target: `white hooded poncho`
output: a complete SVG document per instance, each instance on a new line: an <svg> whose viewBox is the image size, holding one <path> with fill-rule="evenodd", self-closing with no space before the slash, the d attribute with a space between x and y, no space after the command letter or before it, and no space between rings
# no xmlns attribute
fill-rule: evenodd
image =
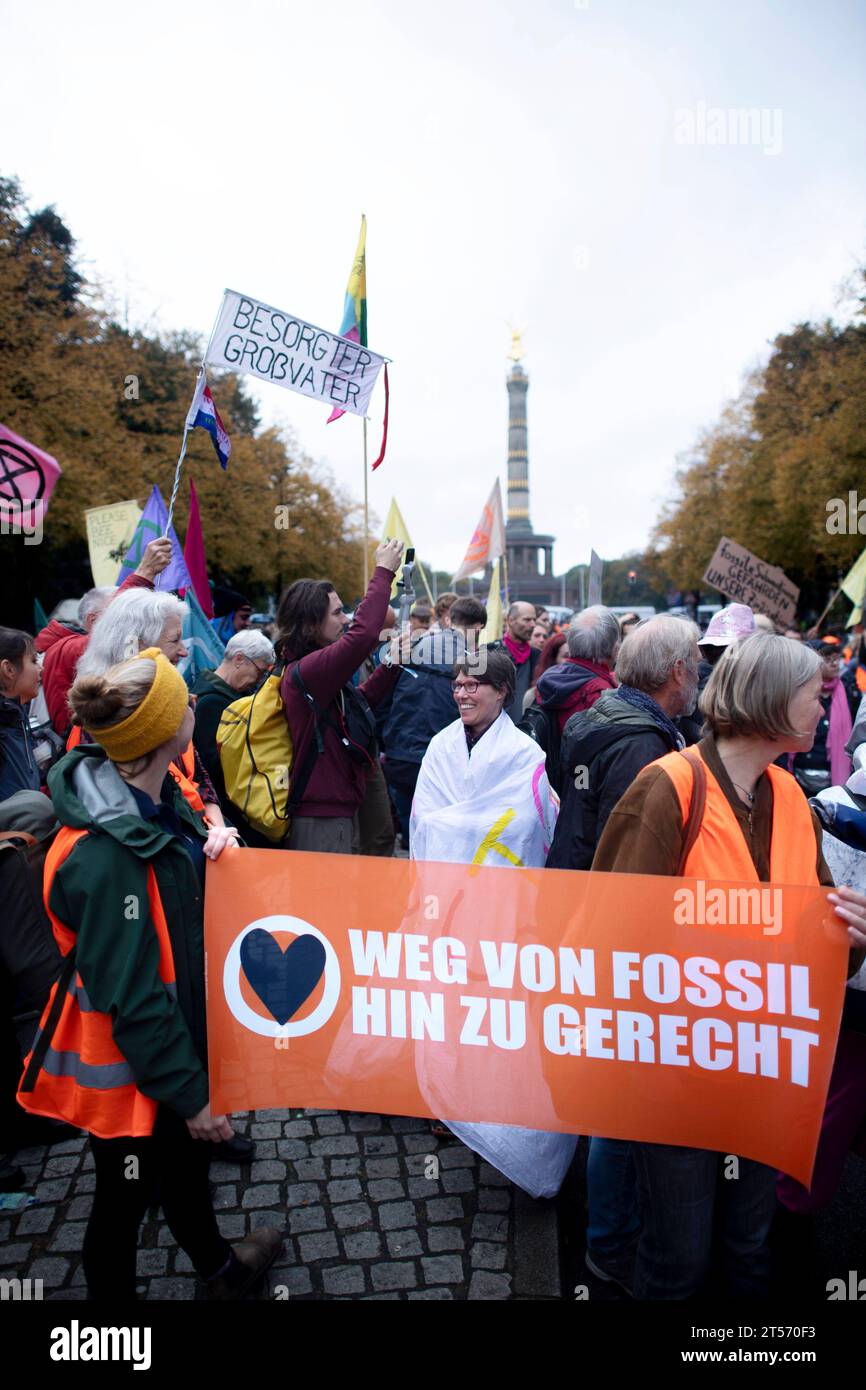
<svg viewBox="0 0 866 1390"><path fill-rule="evenodd" d="M422 762L411 813L411 858L421 860L517 868L543 867L553 838L559 804L545 774L545 754L538 744L518 730L504 710L470 751L460 718L433 737ZM551 1197L557 1193L570 1166L577 1143L577 1136L492 1124L446 1120L455 1135L533 1197ZM444 1078L429 1076L431 1093L438 1091Z"/></svg>

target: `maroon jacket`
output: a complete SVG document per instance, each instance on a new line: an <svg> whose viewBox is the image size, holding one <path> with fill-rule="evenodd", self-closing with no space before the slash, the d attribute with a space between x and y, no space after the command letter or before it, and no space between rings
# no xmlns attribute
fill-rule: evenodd
<svg viewBox="0 0 866 1390"><path fill-rule="evenodd" d="M64 737L72 724L67 701L68 692L75 678L76 666L89 641L89 634L71 629L53 619L35 638L36 651L45 653L42 669L42 686L51 723L56 733ZM118 592L130 588L153 588L153 583L132 573L119 588Z"/></svg>
<svg viewBox="0 0 866 1390"><path fill-rule="evenodd" d="M605 665L581 658L567 656L559 663L549 668L539 679L536 694L536 702L545 708L557 712L561 733L571 715L579 711L589 709L605 691L616 689L616 681L610 669ZM591 679L585 679L588 673Z"/></svg>
<svg viewBox="0 0 866 1390"><path fill-rule="evenodd" d="M389 604L393 573L380 565L375 570L364 598L356 610L351 629L332 644L308 654L300 660L300 674L306 688L315 701L321 714L327 711L336 722L339 711L337 696L379 642ZM333 726L322 724L324 748L317 758L296 814L314 817L352 817L364 799L368 768L350 758ZM281 684L281 692L293 744L293 771L295 775L303 765L314 730L313 716L303 696L291 679L291 662L286 668ZM373 708L392 690L400 670L379 666L371 677L358 687Z"/></svg>

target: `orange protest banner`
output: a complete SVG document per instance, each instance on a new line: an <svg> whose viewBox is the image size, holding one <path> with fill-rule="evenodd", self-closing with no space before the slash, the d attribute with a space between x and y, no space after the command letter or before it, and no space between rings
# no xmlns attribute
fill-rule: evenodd
<svg viewBox="0 0 866 1390"><path fill-rule="evenodd" d="M518 1125L537 1129L694 1146L757 1159L809 1184L838 1031L847 964L847 941L820 888L743 885L656 877L486 867L238 849L207 865L206 934L211 1101L215 1113L270 1107L334 1108Z"/></svg>

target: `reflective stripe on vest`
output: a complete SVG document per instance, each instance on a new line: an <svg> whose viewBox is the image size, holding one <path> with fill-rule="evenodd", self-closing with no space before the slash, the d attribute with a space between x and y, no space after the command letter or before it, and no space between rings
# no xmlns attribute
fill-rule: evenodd
<svg viewBox="0 0 866 1390"><path fill-rule="evenodd" d="M772 764L766 770L772 787L773 803L770 856L770 881L779 884L818 885L817 864L817 846L811 812L806 798L793 776ZM729 802L706 760L702 759L706 771L707 793L701 828L683 871L685 877L746 882L760 881L740 825ZM684 827L688 818L693 782L693 773L688 759L677 751L664 756L651 765L662 769L672 782L677 793ZM700 756L698 748L694 746L689 753Z"/></svg>
<svg viewBox="0 0 866 1390"><path fill-rule="evenodd" d="M169 771L191 808L201 814L204 814L204 804L194 778L195 768L195 756L193 743L191 741L177 762L172 762L169 766Z"/></svg>
<svg viewBox="0 0 866 1390"><path fill-rule="evenodd" d="M69 983L60 1016L32 1091L18 1093L18 1101L27 1111L68 1121L101 1138L148 1136L152 1133L157 1103L137 1090L131 1068L113 1039L111 1015L95 1010L77 971ZM59 948L64 956L74 947L77 935L52 912L48 901L55 873L87 831L62 827L46 856L43 891L45 904ZM159 975L167 991L176 997L176 981L168 928L152 866L147 867L147 891L151 917L159 944ZM39 1038L57 989L56 982L40 1021Z"/></svg>

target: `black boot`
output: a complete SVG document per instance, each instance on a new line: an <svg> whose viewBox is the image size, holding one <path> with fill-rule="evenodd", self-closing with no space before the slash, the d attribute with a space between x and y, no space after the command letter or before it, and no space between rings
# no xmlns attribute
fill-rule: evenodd
<svg viewBox="0 0 866 1390"><path fill-rule="evenodd" d="M255 1141L236 1133L230 1139L211 1143L210 1147L212 1160L240 1164L250 1162L255 1154Z"/></svg>

